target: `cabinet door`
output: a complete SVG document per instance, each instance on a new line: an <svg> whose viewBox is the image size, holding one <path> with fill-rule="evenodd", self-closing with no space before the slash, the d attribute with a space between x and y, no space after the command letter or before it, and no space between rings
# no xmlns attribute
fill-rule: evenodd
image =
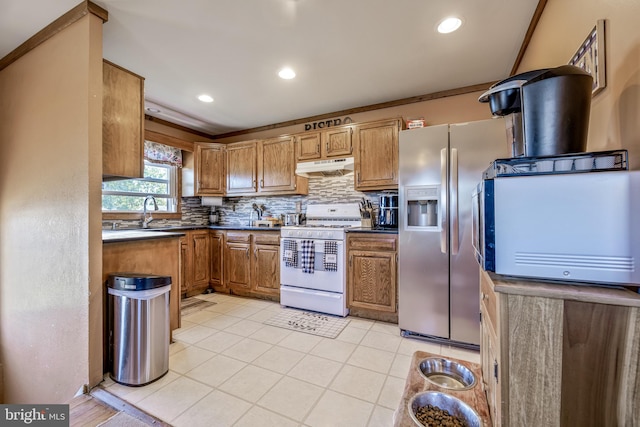
<svg viewBox="0 0 640 427"><path fill-rule="evenodd" d="M144 116L144 78L107 61L103 61L103 124L102 128L103 142L103 176L130 178L143 178Z"/></svg>
<svg viewBox="0 0 640 427"><path fill-rule="evenodd" d="M195 194L199 196L219 196L224 195L226 182L225 177L224 146L221 144L195 143Z"/></svg>
<svg viewBox="0 0 640 427"><path fill-rule="evenodd" d="M225 291L223 280L223 267L224 233L217 231L212 231L210 234L210 242L209 240L210 248L210 283L217 291Z"/></svg>
<svg viewBox="0 0 640 427"><path fill-rule="evenodd" d="M227 181L226 192L228 195L237 194L254 194L257 190L257 146L256 141L243 142L230 144L226 147L226 163Z"/></svg>
<svg viewBox="0 0 640 427"><path fill-rule="evenodd" d="M333 157L350 155L352 152L352 138L353 128L349 126L350 127L339 128L325 131L322 133L323 143L323 149L324 151L323 156L329 158Z"/></svg>
<svg viewBox="0 0 640 427"><path fill-rule="evenodd" d="M250 243L236 243L227 241L225 245L224 260L224 279L226 287L230 289L239 288L239 289L250 290Z"/></svg>
<svg viewBox="0 0 640 427"><path fill-rule="evenodd" d="M321 155L321 135L319 131L314 133L306 134L296 136L297 152L297 160L315 160L320 159Z"/></svg>
<svg viewBox="0 0 640 427"><path fill-rule="evenodd" d="M252 283L252 290L257 293L268 295L279 296L280 280L279 245L268 245L254 244L253 272Z"/></svg>
<svg viewBox="0 0 640 427"><path fill-rule="evenodd" d="M366 251L349 251L349 273L347 287L348 291L348 306L387 312L396 312L396 254L392 252Z"/></svg>
<svg viewBox="0 0 640 427"><path fill-rule="evenodd" d="M181 281L180 285L181 291L181 295L186 295L189 286L191 282L191 279L189 274L191 262L188 249L189 245L186 237L182 237L180 240L180 252L181 256L180 269Z"/></svg>
<svg viewBox="0 0 640 427"><path fill-rule="evenodd" d="M209 283L210 264L209 245L209 234L208 230L198 231L192 232L193 270L193 287L200 291L206 289Z"/></svg>
<svg viewBox="0 0 640 427"><path fill-rule="evenodd" d="M294 190L296 186L295 171L296 164L295 157L295 145L293 136L284 138L275 138L259 141L258 156L259 186L259 192L274 192L290 190Z"/></svg>
<svg viewBox="0 0 640 427"><path fill-rule="evenodd" d="M355 167L355 189L363 191L378 189L390 189L397 188L398 180L398 140L400 124L399 119L364 124L356 126L354 141L355 153L354 157Z"/></svg>
<svg viewBox="0 0 640 427"><path fill-rule="evenodd" d="M485 320L483 312L483 319L481 327L481 359L483 379L487 401L493 425L496 426L501 426L501 409L500 372L500 366L498 360L497 337L490 323Z"/></svg>

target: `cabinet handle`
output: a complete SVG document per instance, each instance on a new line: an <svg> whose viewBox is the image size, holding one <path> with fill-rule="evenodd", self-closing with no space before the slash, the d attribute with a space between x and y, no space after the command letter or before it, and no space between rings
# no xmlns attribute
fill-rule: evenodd
<svg viewBox="0 0 640 427"><path fill-rule="evenodd" d="M358 170L357 175L357 182L360 183L360 173Z"/></svg>
<svg viewBox="0 0 640 427"><path fill-rule="evenodd" d="M496 383L498 383L498 364L497 360L494 360L494 375Z"/></svg>
<svg viewBox="0 0 640 427"><path fill-rule="evenodd" d="M320 152L320 143L317 144L317 150L316 148L318 155Z"/></svg>
<svg viewBox="0 0 640 427"><path fill-rule="evenodd" d="M329 152L329 142L326 142L326 151Z"/></svg>
<svg viewBox="0 0 640 427"><path fill-rule="evenodd" d="M256 185L256 181L254 178L252 181L252 186L255 187Z"/></svg>
<svg viewBox="0 0 640 427"><path fill-rule="evenodd" d="M258 256L257 255L257 248L255 248L254 251L254 257L257 261Z"/></svg>
<svg viewBox="0 0 640 427"><path fill-rule="evenodd" d="M353 257L352 253L349 257L349 266L352 266L352 261Z"/></svg>
<svg viewBox="0 0 640 427"><path fill-rule="evenodd" d="M245 249L247 259L249 259L249 249L247 249L249 248Z"/></svg>
<svg viewBox="0 0 640 427"><path fill-rule="evenodd" d="M264 188L264 181L262 178L260 181L260 188Z"/></svg>

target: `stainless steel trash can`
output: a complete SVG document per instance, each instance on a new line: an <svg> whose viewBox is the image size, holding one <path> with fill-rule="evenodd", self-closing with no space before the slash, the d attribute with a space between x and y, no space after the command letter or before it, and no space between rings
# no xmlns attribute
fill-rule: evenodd
<svg viewBox="0 0 640 427"><path fill-rule="evenodd" d="M171 278L166 276L159 276L130 273L116 273L109 276L108 283L108 303L110 375L113 380L124 385L137 386L145 385L158 379L168 372L169 358L170 323L169 313Z"/></svg>

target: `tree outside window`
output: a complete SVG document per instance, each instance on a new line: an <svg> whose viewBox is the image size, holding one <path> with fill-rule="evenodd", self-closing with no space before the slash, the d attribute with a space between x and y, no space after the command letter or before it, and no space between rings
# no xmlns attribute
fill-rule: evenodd
<svg viewBox="0 0 640 427"><path fill-rule="evenodd" d="M148 195L154 196L157 202L159 211L166 212L177 212L177 199L176 186L177 168L171 165L161 164L144 161L144 178L108 181L102 183L102 212L142 212L144 200ZM149 205L147 209L152 209Z"/></svg>

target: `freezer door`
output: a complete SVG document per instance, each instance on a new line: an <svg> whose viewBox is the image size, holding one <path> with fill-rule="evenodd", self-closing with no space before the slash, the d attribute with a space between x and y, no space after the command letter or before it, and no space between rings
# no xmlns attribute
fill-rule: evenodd
<svg viewBox="0 0 640 427"><path fill-rule="evenodd" d="M447 173L448 125L442 125L410 130L400 132L399 149L399 212L398 305L399 327L404 330L420 334L449 339L449 267L446 206L447 184ZM407 227L409 214L407 193L414 197L411 189L438 189L437 227Z"/></svg>
<svg viewBox="0 0 640 427"><path fill-rule="evenodd" d="M480 182L483 172L494 159L510 157L506 136L506 125L503 117L487 120L454 125L450 125L449 185L450 189L450 245L451 249L450 268L450 288L451 340L473 344L479 344L480 336L479 313L479 267L476 261L472 243L472 195L476 185Z"/></svg>

